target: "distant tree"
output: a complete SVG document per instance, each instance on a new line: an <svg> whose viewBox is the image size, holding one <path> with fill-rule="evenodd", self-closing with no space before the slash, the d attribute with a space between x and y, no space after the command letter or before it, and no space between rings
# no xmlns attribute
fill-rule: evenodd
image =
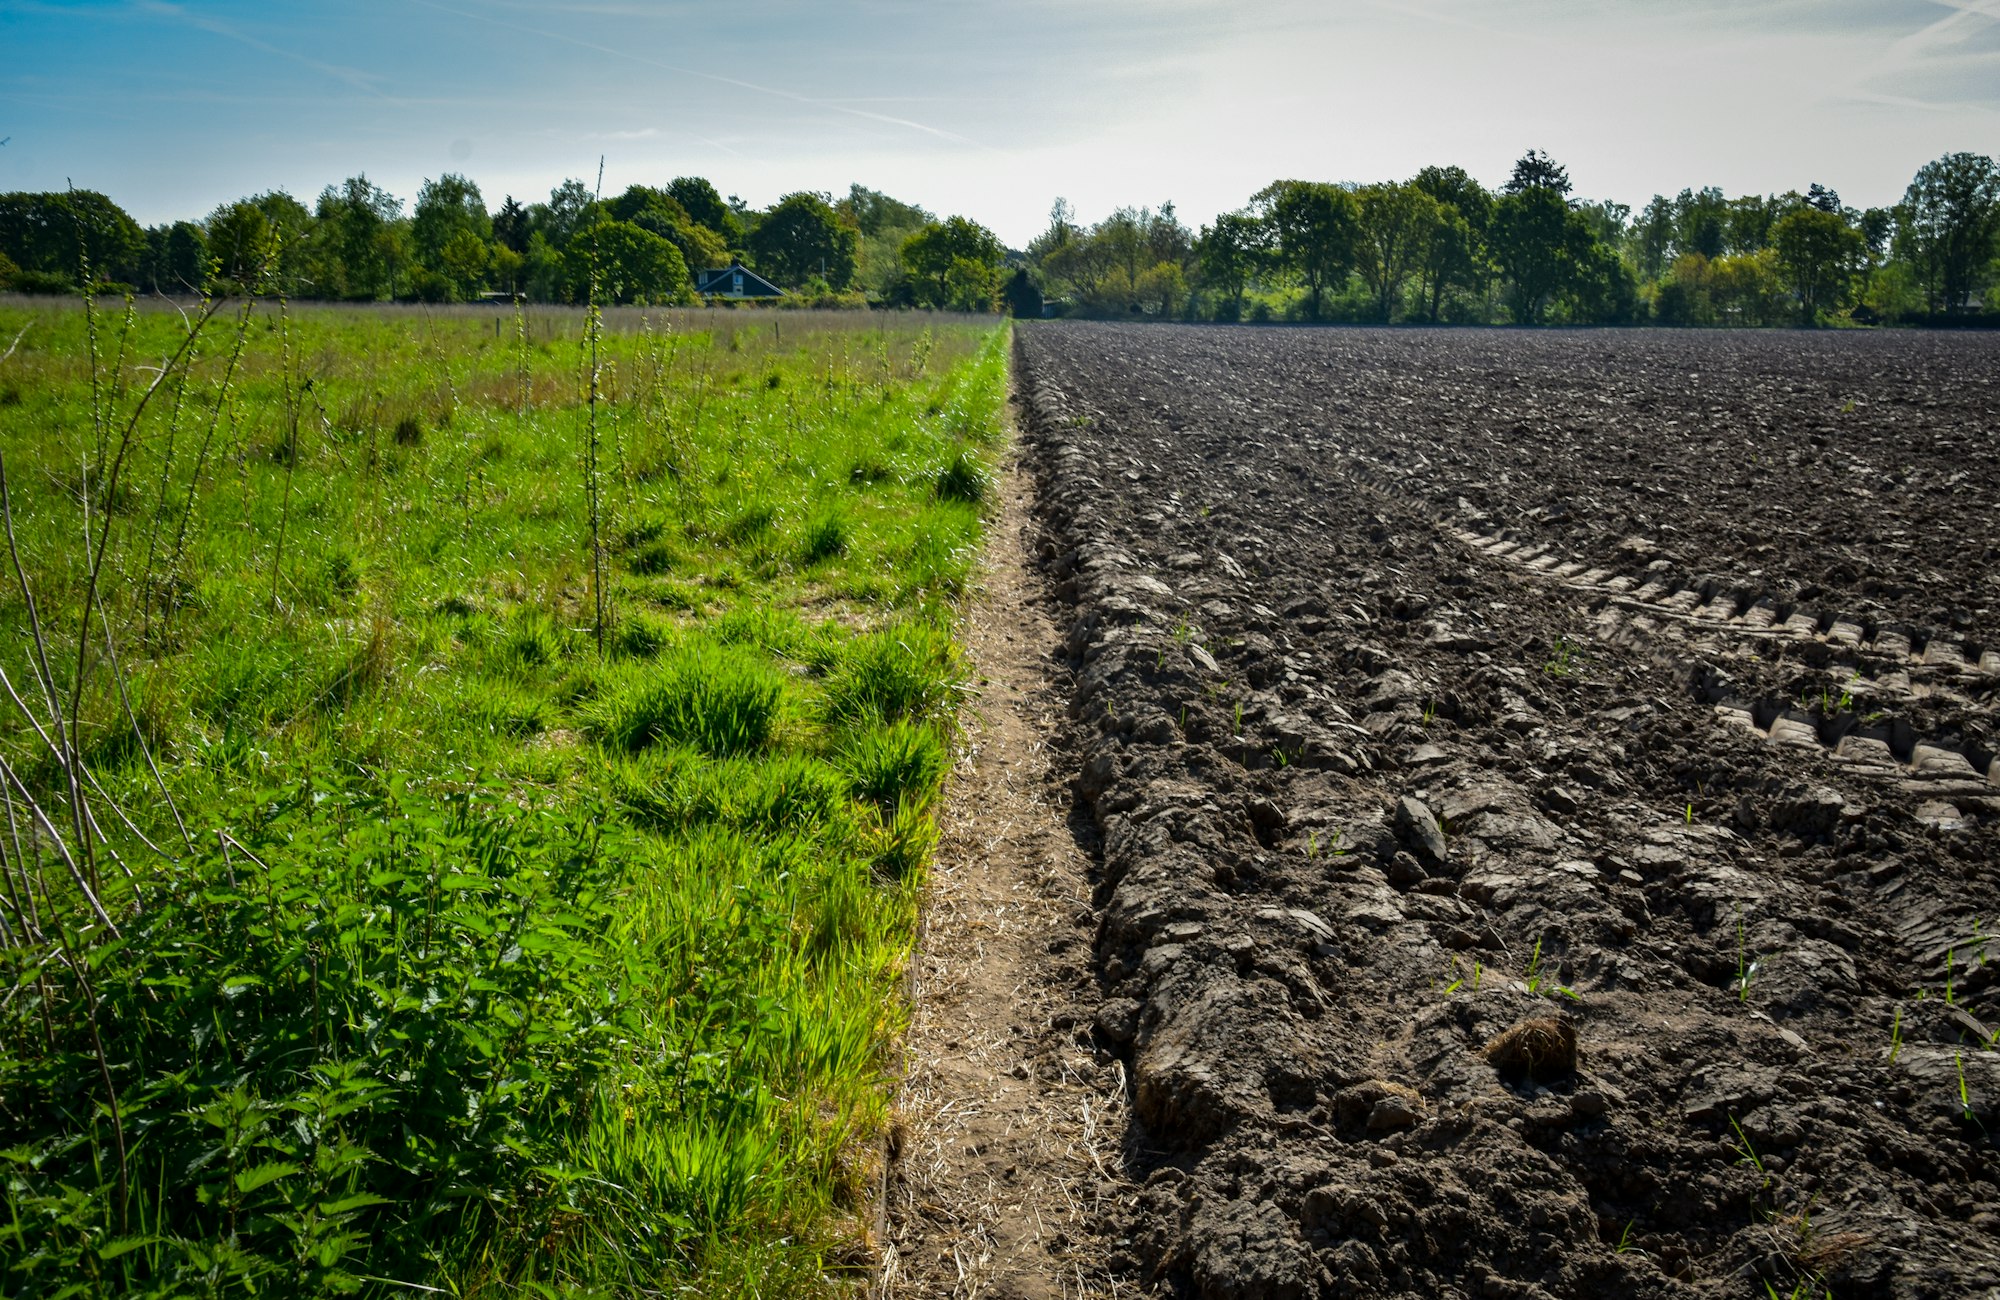
<svg viewBox="0 0 2000 1300"><path fill-rule="evenodd" d="M459 262L468 264L461 235L469 236L484 245L492 239L492 224L477 186L462 175L446 173L434 181L428 180L420 188L414 212L411 235L414 252L420 263L464 287L454 274L445 268L445 249L456 242L460 250Z"/></svg>
<svg viewBox="0 0 2000 1300"><path fill-rule="evenodd" d="M590 226L575 235L564 255L570 281L579 297L586 293L594 278L599 301L620 304L669 304L692 300L692 282L677 249L671 242L638 226L602 215Z"/></svg>
<svg viewBox="0 0 2000 1300"><path fill-rule="evenodd" d="M1757 195L1745 195L1725 202L1722 218L1725 248L1729 253L1739 255L1754 252L1768 246L1771 225L1783 213L1777 202L1769 197Z"/></svg>
<svg viewBox="0 0 2000 1300"><path fill-rule="evenodd" d="M1640 215L1633 229L1633 251L1641 275L1648 280L1657 280L1665 274L1675 249L1676 238L1674 204L1664 196L1656 194Z"/></svg>
<svg viewBox="0 0 2000 1300"><path fill-rule="evenodd" d="M438 254L434 269L452 283L457 301L469 301L477 297L484 286L492 261L491 246L469 230L462 229L453 233Z"/></svg>
<svg viewBox="0 0 2000 1300"><path fill-rule="evenodd" d="M997 276L1005 254L999 240L990 230L966 218L954 215L941 223L934 224L909 237L902 246L902 255L918 304L936 307L959 306L954 298L975 297L990 279L993 291L986 294L984 305L968 309L989 310L998 291ZM962 262L987 268L987 275L983 280L958 265Z"/></svg>
<svg viewBox="0 0 2000 1300"><path fill-rule="evenodd" d="M317 205L322 255L319 277L321 291L329 295L362 300L375 300L392 291L391 260L393 241L385 235L389 227L401 218L402 201L359 174L321 192Z"/></svg>
<svg viewBox="0 0 2000 1300"><path fill-rule="evenodd" d="M1326 183L1285 180L1270 184L1251 198L1273 232L1278 257L1284 268L1298 277L1306 292L1305 306L1308 319L1322 319L1326 292L1342 283L1354 263L1358 216L1356 200L1351 192Z"/></svg>
<svg viewBox="0 0 2000 1300"><path fill-rule="evenodd" d="M209 276L209 258L207 242L200 228L192 222L181 220L173 223L167 230L161 257L156 265L155 287L157 291L172 294L196 294L205 289Z"/></svg>
<svg viewBox="0 0 2000 1300"><path fill-rule="evenodd" d="M1876 207L1865 210L1860 216L1858 227L1863 236L1871 263L1880 261L1888 252L1895 227L1895 212L1893 208Z"/></svg>
<svg viewBox="0 0 2000 1300"><path fill-rule="evenodd" d="M243 292L267 292L297 295L310 287L304 272L308 256L307 240L314 230L311 216L301 204L280 190L222 205L205 222L209 250L222 276Z"/></svg>
<svg viewBox="0 0 2000 1300"><path fill-rule="evenodd" d="M1134 280L1133 303L1143 313L1166 319L1180 317L1190 298L1186 277L1180 265L1173 261L1162 260L1145 270Z"/></svg>
<svg viewBox="0 0 2000 1300"><path fill-rule="evenodd" d="M1989 156L1962 152L1945 155L1919 169L1897 210L1896 250L1910 263L1932 310L1963 310L1994 254L1996 239L2000 237L2000 170Z"/></svg>
<svg viewBox="0 0 2000 1300"><path fill-rule="evenodd" d="M902 202L882 193L853 183L847 195L835 204L836 211L856 228L863 238L872 238L892 230L913 231L934 223L936 218L923 208Z"/></svg>
<svg viewBox="0 0 2000 1300"><path fill-rule="evenodd" d="M604 203L604 211L614 219L628 222L668 240L680 251L685 266L692 267L712 267L724 265L728 259L728 250L720 235L694 220L684 207L666 191L641 185L632 185L620 196Z"/></svg>
<svg viewBox="0 0 2000 1300"><path fill-rule="evenodd" d="M816 276L838 293L852 282L858 233L852 227L841 224L826 195L799 191L784 197L766 213L749 239L749 246L758 271L782 285L797 286Z"/></svg>
<svg viewBox="0 0 2000 1300"><path fill-rule="evenodd" d="M548 203L532 205L530 209L531 232L540 234L552 249L559 252L565 248L574 234L592 221L596 205L592 192L582 181L572 178L564 181L552 190Z"/></svg>
<svg viewBox="0 0 2000 1300"><path fill-rule="evenodd" d="M529 211L510 194L505 197L501 206L493 215L492 222L493 237L497 244L517 254L525 254L532 226Z"/></svg>
<svg viewBox="0 0 2000 1300"><path fill-rule="evenodd" d="M81 190L57 192L0 194L0 251L22 271L77 280L87 262L93 280L136 281L147 244L145 231L125 211L100 192Z"/></svg>
<svg viewBox="0 0 2000 1300"><path fill-rule="evenodd" d="M1780 219L1772 229L1772 243L1781 280L1797 296L1802 323L1813 324L1823 312L1837 311L1846 306L1866 256L1866 241L1839 210L1809 204Z"/></svg>
<svg viewBox="0 0 2000 1300"><path fill-rule="evenodd" d="M1560 196L1568 196L1572 187L1566 169L1541 150L1529 149L1514 165L1509 179L1502 187L1502 194L1515 195L1536 189L1550 190Z"/></svg>
<svg viewBox="0 0 2000 1300"><path fill-rule="evenodd" d="M1029 244L1028 257L1039 264L1051 253L1078 238L1082 232L1077 222L1075 210L1066 198L1059 196L1053 200L1050 211L1049 225Z"/></svg>
<svg viewBox="0 0 2000 1300"><path fill-rule="evenodd" d="M738 246L745 234L736 214L708 180L698 177L681 177L669 182L666 193L679 203L693 221L718 235L727 247Z"/></svg>
<svg viewBox="0 0 2000 1300"><path fill-rule="evenodd" d="M1204 227L1195 245L1196 258L1204 280L1224 296L1217 315L1226 320L1240 319L1244 294L1248 283L1267 253L1267 229L1261 221L1249 213L1220 213L1212 226Z"/></svg>
<svg viewBox="0 0 2000 1300"><path fill-rule="evenodd" d="M145 293L189 295L203 292L208 280L207 249L206 240L198 226L185 220L146 229L147 248L141 259L137 287Z"/></svg>
<svg viewBox="0 0 2000 1300"><path fill-rule="evenodd" d="M1728 203L1720 189L1708 186L1700 190L1684 189L1674 201L1675 233L1676 252L1695 252L1711 260L1728 252Z"/></svg>
<svg viewBox="0 0 2000 1300"><path fill-rule="evenodd" d="M1431 231L1418 268L1422 276L1427 319L1434 323L1440 319L1446 294L1453 288L1474 289L1485 276L1484 235L1490 221L1493 196L1460 166L1428 166L1419 171L1410 183L1439 202L1441 219Z"/></svg>
<svg viewBox="0 0 2000 1300"><path fill-rule="evenodd" d="M1407 282L1421 267L1436 231L1444 219L1443 207L1429 193L1413 184L1388 183L1364 186L1354 192L1357 206L1356 242L1358 272L1376 298L1376 319L1389 321Z"/></svg>
<svg viewBox="0 0 2000 1300"><path fill-rule="evenodd" d="M1824 213L1839 214L1842 210L1842 205L1837 191L1813 181L1803 199L1806 205Z"/></svg>
<svg viewBox="0 0 2000 1300"><path fill-rule="evenodd" d="M1515 319L1526 324L1542 324L1551 303L1577 285L1595 246L1587 221L1568 207L1558 189L1538 186L1503 195L1496 203L1488 238L1496 260L1510 282Z"/></svg>

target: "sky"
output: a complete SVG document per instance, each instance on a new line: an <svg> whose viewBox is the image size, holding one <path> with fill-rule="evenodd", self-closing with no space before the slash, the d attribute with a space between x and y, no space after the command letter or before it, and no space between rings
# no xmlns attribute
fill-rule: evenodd
<svg viewBox="0 0 2000 1300"><path fill-rule="evenodd" d="M1734 195L1830 185L1857 207L1896 201L1919 165L1949 151L2000 154L2000 0L803 0L0 0L0 190L103 190L145 224L200 216L237 197L281 187L304 200L358 172L410 202L425 179L455 171L476 181L492 208L507 194L532 202L569 176L606 190L698 174L758 207L798 189L843 193L856 182L939 213L970 215L1019 248L1044 227L1059 195L1088 223L1119 207L1171 203L1196 226L1280 177L1361 182L1405 178L1426 164L1456 164L1496 186L1526 148L1541 148L1567 166L1579 196L1643 205L1651 195L1713 184Z"/></svg>

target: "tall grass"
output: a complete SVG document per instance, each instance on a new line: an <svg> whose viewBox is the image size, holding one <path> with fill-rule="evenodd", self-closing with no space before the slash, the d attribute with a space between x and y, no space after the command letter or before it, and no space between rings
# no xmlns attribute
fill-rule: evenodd
<svg viewBox="0 0 2000 1300"><path fill-rule="evenodd" d="M0 1057L0 1290L19 1295L235 1293L814 1292L861 1233L862 1141L883 1123L886 1064L960 671L950 629L977 539L977 508L939 487L954 465L982 463L998 436L1004 344L981 327L786 316L783 333L729 314L518 313L503 331L490 313L280 309L258 301L110 315L0 305L0 332L19 341L0 369L0 498L9 555L0 595Z"/></svg>

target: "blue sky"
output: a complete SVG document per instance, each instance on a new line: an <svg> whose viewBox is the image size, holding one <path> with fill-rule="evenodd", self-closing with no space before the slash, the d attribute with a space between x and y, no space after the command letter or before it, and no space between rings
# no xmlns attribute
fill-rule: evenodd
<svg viewBox="0 0 2000 1300"><path fill-rule="evenodd" d="M492 207L507 193L535 200L568 175L593 181L602 154L606 191L696 173L760 206L795 188L843 191L854 180L940 212L973 215L1018 247L1044 225L1052 198L1064 195L1087 221L1119 205L1175 201L1186 220L1205 221L1278 176L1365 181L1407 176L1425 163L1455 163L1496 184L1526 147L1544 148L1569 167L1580 194L1642 204L1654 192L1712 183L1738 194L1831 184L1852 204L1892 202L1920 164L1950 149L2000 154L2000 0L1235 0L732 0L728 4L631 0L344 0L0 0L0 190L80 187L104 190L145 223L204 214L224 200L279 186L304 199L358 171L409 200L423 179L456 170L478 182Z"/></svg>

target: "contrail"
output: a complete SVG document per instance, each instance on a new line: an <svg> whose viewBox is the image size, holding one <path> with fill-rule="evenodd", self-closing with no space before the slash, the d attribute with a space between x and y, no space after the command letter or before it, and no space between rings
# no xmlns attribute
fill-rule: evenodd
<svg viewBox="0 0 2000 1300"><path fill-rule="evenodd" d="M962 135L908 119L851 107L839 102L820 99L773 87L659 61L628 51L604 46L561 33L525 27L486 15L458 9L430 0L413 0L419 5L465 19L484 23L541 39L557 41L661 70L731 86L809 106L825 109L859 118L902 127L990 152L990 147Z"/></svg>
<svg viewBox="0 0 2000 1300"><path fill-rule="evenodd" d="M324 63L268 43L222 21L196 14L162 0L135 0L135 7L145 12L174 19L211 34L241 43L261 52L300 63L344 82L369 94L380 96L381 92L374 83L379 78L357 69Z"/></svg>

